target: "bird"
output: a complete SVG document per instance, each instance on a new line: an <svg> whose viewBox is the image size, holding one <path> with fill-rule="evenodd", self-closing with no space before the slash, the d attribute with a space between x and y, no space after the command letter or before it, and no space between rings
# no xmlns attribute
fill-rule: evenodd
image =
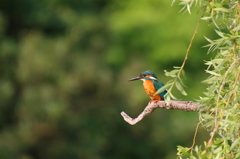
<svg viewBox="0 0 240 159"><path fill-rule="evenodd" d="M146 71L143 71L140 75L140 76L129 79L128 81L141 80L143 81L143 87L146 93L150 98L150 103L154 101L155 102L159 101L164 100L164 96L167 92L166 90L158 94L154 95L158 89L159 89L165 85L157 79L157 77L153 71L149 70Z"/></svg>

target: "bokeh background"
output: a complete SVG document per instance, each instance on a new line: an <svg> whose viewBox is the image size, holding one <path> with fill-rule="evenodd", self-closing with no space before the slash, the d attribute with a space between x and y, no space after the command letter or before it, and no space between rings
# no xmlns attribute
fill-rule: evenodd
<svg viewBox="0 0 240 159"><path fill-rule="evenodd" d="M135 126L128 125L122 118L119 112L124 111L133 117L137 116L148 103L149 98L143 90L141 81L127 82L130 78L137 76L144 70L153 70L164 84L170 79L164 75L164 70L170 70L175 66L180 66L201 13L201 8L193 8L191 15L179 11L182 7L177 2L171 7L171 1L153 0L130 0L126 1L98 0L0 0L0 159L7 159L159 159L169 159L176 158L177 145L191 146L196 125L198 121L198 113L159 109ZM206 78L204 60L210 59L211 55L206 55L207 49L202 47L207 44L203 36L214 37L214 30L206 23L202 23L193 44L185 69L187 77L185 82L188 96L183 96L176 91L174 93L181 100L194 100L202 96L205 86L200 82ZM197 143L202 144L208 137L208 132L200 127L197 137Z"/></svg>

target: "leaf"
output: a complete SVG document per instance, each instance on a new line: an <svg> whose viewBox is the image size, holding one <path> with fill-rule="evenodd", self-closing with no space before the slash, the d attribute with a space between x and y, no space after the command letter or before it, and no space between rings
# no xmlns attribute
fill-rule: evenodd
<svg viewBox="0 0 240 159"><path fill-rule="evenodd" d="M175 0L173 0L171 5L172 7L175 2Z"/></svg>
<svg viewBox="0 0 240 159"><path fill-rule="evenodd" d="M235 140L232 144L230 149L232 149L236 146L237 146L238 143L239 145L240 139L240 138L239 138Z"/></svg>
<svg viewBox="0 0 240 159"><path fill-rule="evenodd" d="M221 64L224 60L225 59L215 59L211 60L213 63Z"/></svg>
<svg viewBox="0 0 240 159"><path fill-rule="evenodd" d="M227 12L228 14L229 10L225 8L214 8L213 10L217 11L226 12Z"/></svg>
<svg viewBox="0 0 240 159"><path fill-rule="evenodd" d="M222 138L216 138L213 144L218 146L222 145L223 141L224 142Z"/></svg>
<svg viewBox="0 0 240 159"><path fill-rule="evenodd" d="M165 75L168 76L172 77L176 77L176 76L179 71L180 70L173 69L175 70L173 70L169 72L168 73L165 69Z"/></svg>
<svg viewBox="0 0 240 159"><path fill-rule="evenodd" d="M202 82L202 83L211 84L212 84L218 81L219 79L219 77L213 76L212 77L207 79L203 81Z"/></svg>
<svg viewBox="0 0 240 159"><path fill-rule="evenodd" d="M221 76L221 75L215 72L206 70L206 72L212 75L217 76Z"/></svg>
<svg viewBox="0 0 240 159"><path fill-rule="evenodd" d="M177 147L179 147L177 149L178 151L177 155L184 155L186 157L190 157L190 153L188 151L191 149L187 147L183 147L178 145Z"/></svg>
<svg viewBox="0 0 240 159"><path fill-rule="evenodd" d="M240 156L240 152L236 154L235 158L239 158Z"/></svg>
<svg viewBox="0 0 240 159"><path fill-rule="evenodd" d="M154 95L161 93L165 90L169 88L172 84L173 83L168 83L166 84L162 87L156 91Z"/></svg>
<svg viewBox="0 0 240 159"><path fill-rule="evenodd" d="M190 15L191 13L190 6L191 5L187 4L187 9L189 13Z"/></svg>
<svg viewBox="0 0 240 159"><path fill-rule="evenodd" d="M182 67L177 66L173 66L173 68L180 69Z"/></svg>
<svg viewBox="0 0 240 159"><path fill-rule="evenodd" d="M182 94L186 96L187 94L180 83L178 82L176 82L176 87Z"/></svg>
<svg viewBox="0 0 240 159"><path fill-rule="evenodd" d="M233 27L233 31L239 31L240 29L240 25L236 26L234 29ZM238 39L240 38L236 38L236 41L240 41Z"/></svg>
<svg viewBox="0 0 240 159"><path fill-rule="evenodd" d="M210 17L202 17L201 19L204 20L208 20L212 18Z"/></svg>
<svg viewBox="0 0 240 159"><path fill-rule="evenodd" d="M212 16L212 21L216 28L221 29L219 27L215 21L213 17Z"/></svg>
<svg viewBox="0 0 240 159"><path fill-rule="evenodd" d="M179 0L182 1L178 4L181 5L186 5L190 3L190 0Z"/></svg>
<svg viewBox="0 0 240 159"><path fill-rule="evenodd" d="M212 152L216 154L222 152L222 150L223 152L222 147L218 147Z"/></svg>
<svg viewBox="0 0 240 159"><path fill-rule="evenodd" d="M212 65L213 64L212 61L209 61L205 62L205 65Z"/></svg>
<svg viewBox="0 0 240 159"><path fill-rule="evenodd" d="M223 33L217 30L214 31L221 37L224 37Z"/></svg>
<svg viewBox="0 0 240 159"><path fill-rule="evenodd" d="M204 36L204 37L208 42L213 43L215 42L210 39Z"/></svg>
<svg viewBox="0 0 240 159"><path fill-rule="evenodd" d="M186 74L184 70L182 70L181 74L183 79L186 79Z"/></svg>
<svg viewBox="0 0 240 159"><path fill-rule="evenodd" d="M212 115L206 114L202 114L202 117L206 119L214 119L214 116Z"/></svg>
<svg viewBox="0 0 240 159"><path fill-rule="evenodd" d="M173 95L171 92L168 92L168 93L172 99L178 99L174 96Z"/></svg>
<svg viewBox="0 0 240 159"><path fill-rule="evenodd" d="M178 79L181 85L185 87L186 87L183 82L181 78L179 76Z"/></svg>
<svg viewBox="0 0 240 159"><path fill-rule="evenodd" d="M166 94L165 97L165 101L168 105L170 102L170 98L171 100L170 95Z"/></svg>

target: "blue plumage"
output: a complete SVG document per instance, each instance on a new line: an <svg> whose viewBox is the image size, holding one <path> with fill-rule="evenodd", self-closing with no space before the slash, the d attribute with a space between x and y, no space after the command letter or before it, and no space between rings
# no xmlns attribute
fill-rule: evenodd
<svg viewBox="0 0 240 159"><path fill-rule="evenodd" d="M165 85L161 82L157 80L152 81L154 82L154 86L156 89L157 90L164 86ZM166 90L164 91L159 94L161 97L162 98L164 99L164 97L167 92Z"/></svg>
<svg viewBox="0 0 240 159"><path fill-rule="evenodd" d="M150 101L153 101L164 100L164 96L167 92L166 90L158 94L154 95L158 89L159 89L165 85L162 82L158 81L157 77L153 71L148 70L143 72L140 75L140 76L130 79L129 81L138 80L143 80L143 84L145 92L147 93L152 100Z"/></svg>

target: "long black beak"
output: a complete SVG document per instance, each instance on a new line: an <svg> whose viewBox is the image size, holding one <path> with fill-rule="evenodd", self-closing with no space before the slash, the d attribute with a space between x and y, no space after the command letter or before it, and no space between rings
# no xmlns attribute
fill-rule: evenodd
<svg viewBox="0 0 240 159"><path fill-rule="evenodd" d="M139 75L138 77L134 77L134 78L128 80L128 81L132 81L142 79Z"/></svg>

